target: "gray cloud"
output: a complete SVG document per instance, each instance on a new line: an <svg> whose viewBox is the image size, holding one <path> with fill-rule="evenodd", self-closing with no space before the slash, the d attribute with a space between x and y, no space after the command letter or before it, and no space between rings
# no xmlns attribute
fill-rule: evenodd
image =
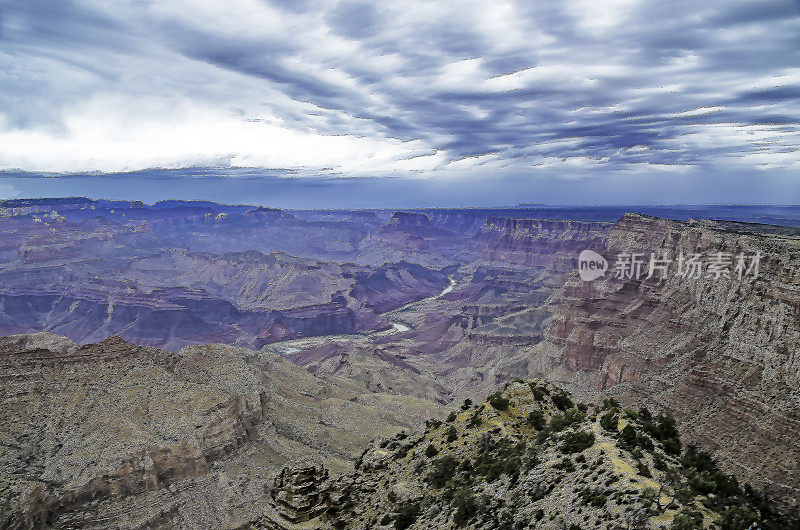
<svg viewBox="0 0 800 530"><path fill-rule="evenodd" d="M566 179L605 178L615 172L634 180L645 174L691 174L715 186L727 173L800 171L800 7L794 1L702 2L612 1L456 3L327 1L281 2L238 0L223 4L180 0L116 3L36 0L23 3L0 2L0 144L0 167L37 171L121 170L202 165L252 165L319 174L449 178ZM163 138L151 145L146 139L154 131L174 131L175 146L167 151ZM200 144L181 140L188 128ZM41 152L27 148L33 140L42 142Z"/></svg>

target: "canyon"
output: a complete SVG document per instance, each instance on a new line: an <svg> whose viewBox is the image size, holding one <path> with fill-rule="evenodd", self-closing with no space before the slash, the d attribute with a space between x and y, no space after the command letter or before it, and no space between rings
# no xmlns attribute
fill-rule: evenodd
<svg viewBox="0 0 800 530"><path fill-rule="evenodd" d="M346 510L345 497L357 494L337 478L355 472L362 451L379 460L381 438L421 435L466 398L478 403L500 388L533 378L557 385L593 407L612 397L624 406L674 415L682 440L712 454L722 469L763 492L783 514L797 513L800 494L800 351L800 211L796 208L643 208L639 210L537 207L449 210L293 211L192 201L154 203L78 199L4 200L0 205L0 335L0 373L3 401L0 527L164 527L292 528L300 516L323 523L332 505ZM612 267L627 255L672 257L730 255L728 276L615 275ZM580 281L576 261L581 250L592 250L607 258L613 270L593 282ZM733 268L738 255L759 256L759 270L738 277ZM327 500L305 513L309 487ZM395 504L407 502L395 484Z"/></svg>

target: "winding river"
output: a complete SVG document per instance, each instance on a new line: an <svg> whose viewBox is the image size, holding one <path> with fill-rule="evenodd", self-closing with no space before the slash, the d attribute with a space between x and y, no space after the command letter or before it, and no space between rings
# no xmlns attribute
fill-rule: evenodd
<svg viewBox="0 0 800 530"><path fill-rule="evenodd" d="M450 276L448 285L441 291L435 295L411 302L400 307L383 314L387 319L393 328L380 331L371 331L360 335L364 336L388 335L406 332L412 329L413 325L397 317L397 315L419 304L438 299L452 291L457 285L457 281ZM326 341L336 337L348 338L353 338L355 335L343 335L336 334L332 335L323 335L311 337L301 338L269 344L266 348L282 355L292 355L310 347L315 347Z"/></svg>

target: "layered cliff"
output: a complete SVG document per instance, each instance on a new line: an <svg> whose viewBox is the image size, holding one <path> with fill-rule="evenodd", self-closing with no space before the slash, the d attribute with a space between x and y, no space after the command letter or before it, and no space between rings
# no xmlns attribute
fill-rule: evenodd
<svg viewBox="0 0 800 530"><path fill-rule="evenodd" d="M714 451L728 470L736 471L749 481L766 486L771 494L781 498L788 506L795 506L800 493L800 455L796 441L800 433L800 306L800 238L790 230L770 231L761 226L740 223L680 222L628 214L613 227L601 251L613 266L620 259L638 253L647 263L651 255L673 259L666 276L655 270L653 276L615 278L613 271L595 282L581 282L576 275L563 288L564 301L551 318L542 351L601 390L608 390L626 400L649 403L673 412L682 422L688 439ZM678 258L699 254L707 264L720 254L727 260L727 272L718 276L706 267L697 275L677 276ZM758 274L751 268L755 254L760 256ZM745 269L737 271L739 256L745 256Z"/></svg>
<svg viewBox="0 0 800 530"><path fill-rule="evenodd" d="M349 468L351 455L359 453L378 431L388 436L438 411L429 401L378 394L336 378L318 378L272 354L222 345L186 347L178 354L136 346L114 336L96 344L80 346L65 338L45 333L0 338L0 447L0 528L163 528L236 527L261 515L267 503L268 477L290 460L315 457L338 473Z"/></svg>
<svg viewBox="0 0 800 530"><path fill-rule="evenodd" d="M470 246L480 252L482 257L490 260L530 266L543 267L563 272L574 266L574 255L585 249L596 249L601 247L604 238L611 228L611 223L540 219L517 219L496 217L487 219L484 225L471 239Z"/></svg>
<svg viewBox="0 0 800 530"><path fill-rule="evenodd" d="M64 334L79 342L97 341L114 334L142 345L159 347L175 351L188 344L221 342L260 347L265 343L292 337L357 332L389 326L376 314L431 295L447 285L445 274L406 262L371 266L328 262L291 256L280 252L268 254L255 250L215 254L176 247L176 242L157 238L161 233L150 225L179 222L181 213L169 208L144 209L135 208L124 211L130 218L123 223L103 218L63 221L33 222L32 214L9 217L0 229L0 334L48 331ZM268 223L294 218L279 211L259 209L241 215ZM234 239L238 231L230 227L219 230ZM188 216L180 222L194 223L191 212L180 210Z"/></svg>

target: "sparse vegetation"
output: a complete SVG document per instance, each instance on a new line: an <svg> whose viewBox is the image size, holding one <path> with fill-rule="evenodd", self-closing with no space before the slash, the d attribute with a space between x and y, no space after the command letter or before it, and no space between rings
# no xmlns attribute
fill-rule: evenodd
<svg viewBox="0 0 800 530"><path fill-rule="evenodd" d="M579 528L646 528L651 516L675 514L661 528L673 530L703 529L711 521L722 530L745 530L755 521L764 530L795 528L771 510L769 503L749 486L742 489L735 477L722 471L709 454L690 445L683 453L675 419L665 413L654 417L646 408L621 410L615 401L608 399L594 409L573 401L567 392L530 384L534 400L516 402L514 383L488 397L488 403L472 407L467 420L467 430L460 433L454 424L430 425L424 434L406 438L398 434L389 443L395 455L408 454L408 462L388 464L400 466L415 463L415 475L423 478L431 492L419 501L404 503L381 519L383 525L394 523L395 529L419 524L422 514L444 512L455 527L518 529L522 521L541 521L555 527L568 528L580 520ZM602 428L594 433L586 422L589 413ZM399 468L388 475L390 483L403 472ZM397 502L393 490L386 494L390 502ZM621 466L632 468L633 473L619 471Z"/></svg>
<svg viewBox="0 0 800 530"><path fill-rule="evenodd" d="M421 512L419 503L414 502L410 502L403 505L400 509L394 523L394 528L397 530L404 530L414 524L419 517Z"/></svg>
<svg viewBox="0 0 800 530"><path fill-rule="evenodd" d="M498 410L503 411L507 409L509 404L509 399L505 398L502 393L498 391L494 393L488 397L489 404L494 408Z"/></svg>

